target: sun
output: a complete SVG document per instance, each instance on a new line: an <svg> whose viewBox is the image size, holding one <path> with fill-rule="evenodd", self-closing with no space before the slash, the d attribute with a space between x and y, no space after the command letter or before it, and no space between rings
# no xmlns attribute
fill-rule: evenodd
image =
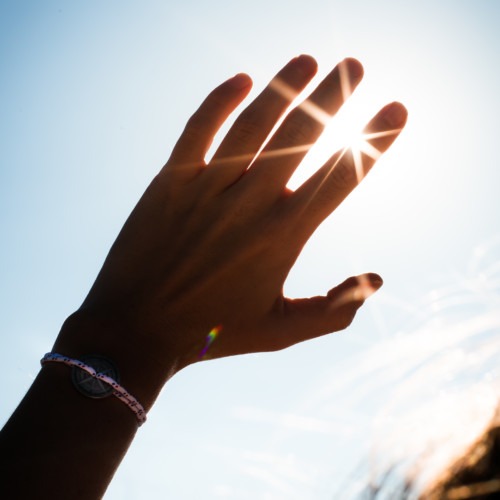
<svg viewBox="0 0 500 500"><path fill-rule="evenodd" d="M364 178L363 160L367 157L377 160L382 154L369 142L376 138L377 134L368 134L363 131L368 119L363 103L350 97L343 106L335 116L323 122L325 129L316 143L312 145L305 159L290 181L289 187L295 189L299 186L322 165L326 163L333 154L340 151L344 154L351 153L354 161L358 183Z"/></svg>

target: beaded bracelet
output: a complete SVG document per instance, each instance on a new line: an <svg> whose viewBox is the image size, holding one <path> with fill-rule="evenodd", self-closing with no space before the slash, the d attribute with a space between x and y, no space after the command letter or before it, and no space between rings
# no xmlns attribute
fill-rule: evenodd
<svg viewBox="0 0 500 500"><path fill-rule="evenodd" d="M87 382L76 377L74 371L73 381L77 389L84 394L90 397L99 398L105 397L112 394L123 402L133 411L136 416L140 426L146 421L147 417L144 407L117 381L118 377L118 373L111 362L99 356L88 356L89 359L104 361L106 365L112 367L111 370L115 378L113 378L87 364L80 360L73 359L66 356L55 353L46 353L40 362L43 365L48 362L59 362L71 367L75 370L82 370L90 375L91 380L100 381L110 388L101 389L99 395L93 391L90 393L82 389L82 383Z"/></svg>

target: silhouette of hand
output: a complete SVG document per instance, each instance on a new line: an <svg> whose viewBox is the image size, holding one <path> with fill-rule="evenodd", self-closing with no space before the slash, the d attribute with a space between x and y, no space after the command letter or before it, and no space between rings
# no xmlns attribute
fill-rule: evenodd
<svg viewBox="0 0 500 500"><path fill-rule="evenodd" d="M381 286L382 279L374 273L351 277L322 296L292 300L283 296L284 281L305 243L319 225L359 183L360 170L351 151L339 151L294 192L286 188L287 181L324 128L325 120L335 114L363 76L362 65L354 59L346 59L334 68L303 103L291 110L277 130L269 137L278 120L313 77L318 66L310 56L301 56L289 62L251 104L239 116L208 163L204 159L217 131L251 89L251 78L240 73L214 89L188 122L167 163L152 182L131 214L112 248L94 285L77 315L95 318L120 334L132 347L146 353L160 365L168 358L172 372L203 358L214 358L251 352L279 350L300 342L347 327L366 298ZM381 153L391 145L405 124L407 113L400 103L391 103L381 110L366 127L369 143ZM366 175L375 161L371 156L362 155L362 174ZM106 334L114 344L114 334Z"/></svg>

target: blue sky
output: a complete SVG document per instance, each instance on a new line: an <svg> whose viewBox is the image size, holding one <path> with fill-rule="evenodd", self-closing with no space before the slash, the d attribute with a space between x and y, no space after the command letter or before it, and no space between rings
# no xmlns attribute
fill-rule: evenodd
<svg viewBox="0 0 500 500"><path fill-rule="evenodd" d="M321 339L272 355L257 355L201 364L182 372L168 384L105 498L204 498L327 499L362 458L378 404L349 400L350 385L327 389L354 361L429 318L441 289L450 295L480 274L481 266L498 260L499 179L497 153L500 75L498 70L500 5L496 0L348 1L187 1L180 3L153 1L3 1L0 5L0 148L2 161L0 171L0 355L4 376L0 420L6 420L37 372L39 359L49 348L63 321L81 303L123 221L150 180L165 161L186 120L212 87L241 70L253 76L255 95L287 60L303 52L317 57L322 75L346 55L359 58L365 66L365 81L296 174L292 186L307 177L336 144L339 129L362 125L382 104L401 99L411 112L407 129L369 177L309 242L288 280L286 290L291 297L320 294L349 275L367 271L380 272L386 284L372 300L347 333Z"/></svg>

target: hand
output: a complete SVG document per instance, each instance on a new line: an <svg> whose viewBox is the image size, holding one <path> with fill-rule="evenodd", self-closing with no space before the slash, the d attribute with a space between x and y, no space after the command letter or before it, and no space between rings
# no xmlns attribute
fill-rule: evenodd
<svg viewBox="0 0 500 500"><path fill-rule="evenodd" d="M349 150L338 152L294 193L286 187L288 180L323 129L325 118L334 115L344 102L346 84L352 91L362 79L362 66L354 59L345 59L327 76L303 103L291 111L259 154L261 148L279 119L316 73L316 62L310 56L301 56L289 62L237 119L220 145L211 161L205 163L205 156L218 129L249 92L252 82L247 75L239 74L222 84L211 93L188 122L166 165L152 182L130 216L112 248L94 285L80 309L71 320L100 323L98 343L115 346L124 342L140 358L143 368L152 362L165 378L185 366L200 360L253 352L283 349L296 343L346 328L365 299L382 285L382 279L374 274L351 277L322 296L303 299L290 299L283 296L283 286L289 272L306 242L318 226L358 184L360 173ZM373 147L383 153L392 143L406 122L406 110L400 103L392 103L385 107L370 121L365 130ZM362 155L362 176L366 175L375 161L370 156ZM87 333L79 350L90 349L97 340ZM68 337L64 328L58 343L64 344ZM217 335L207 336L215 327L219 327Z"/></svg>

